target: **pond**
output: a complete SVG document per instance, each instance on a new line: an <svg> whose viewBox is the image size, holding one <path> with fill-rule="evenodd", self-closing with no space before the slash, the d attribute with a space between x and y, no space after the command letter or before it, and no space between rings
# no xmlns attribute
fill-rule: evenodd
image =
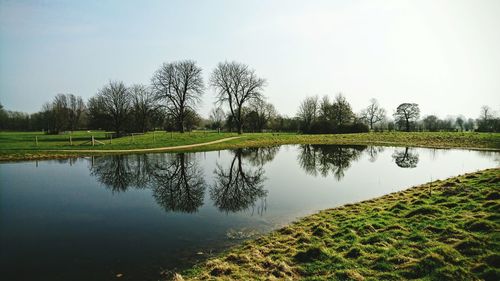
<svg viewBox="0 0 500 281"><path fill-rule="evenodd" d="M59 160L6 163L0 164L0 275L3 280L113 280L120 273L120 280L157 280L172 271L179 271L244 240L270 231L316 211L379 196L418 184L459 174L499 166L500 153L460 150L358 146L309 145L288 145L282 146L195 153L122 155Z"/></svg>

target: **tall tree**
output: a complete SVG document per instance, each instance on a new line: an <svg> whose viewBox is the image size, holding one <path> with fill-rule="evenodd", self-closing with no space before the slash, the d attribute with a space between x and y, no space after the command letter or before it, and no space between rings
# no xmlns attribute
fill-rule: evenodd
<svg viewBox="0 0 500 281"><path fill-rule="evenodd" d="M111 81L98 92L96 102L102 111L102 113L109 121L113 130L114 130L119 137L126 128L126 124L129 119L131 111L131 97L127 88L123 82Z"/></svg>
<svg viewBox="0 0 500 281"><path fill-rule="evenodd" d="M227 104L230 110L230 114L238 129L238 134L241 134L244 122L243 108L248 101L262 99L262 92L266 84L266 80L257 76L254 70L250 69L247 65L233 61L221 63L214 69L211 75L210 82L211 86L217 90L216 103L221 104Z"/></svg>
<svg viewBox="0 0 500 281"><path fill-rule="evenodd" d="M398 106L395 113L393 115L395 119L395 120L400 126L404 126L404 127L406 131L410 131L411 126L412 122L414 122L419 119L420 114L420 110L417 103L403 103Z"/></svg>
<svg viewBox="0 0 500 281"><path fill-rule="evenodd" d="M154 74L152 80L152 87L157 99L163 101L171 118L175 120L179 131L183 134L185 127L185 122L190 110L194 112L198 103L201 101L201 97L204 91L204 85L202 75L202 69L196 65L195 61L187 60L168 63L164 63Z"/></svg>
<svg viewBox="0 0 500 281"><path fill-rule="evenodd" d="M370 128L372 131L375 124L384 120L386 115L385 109L381 107L376 99L372 98L368 107L364 109L361 113L361 119L365 121L368 125Z"/></svg>

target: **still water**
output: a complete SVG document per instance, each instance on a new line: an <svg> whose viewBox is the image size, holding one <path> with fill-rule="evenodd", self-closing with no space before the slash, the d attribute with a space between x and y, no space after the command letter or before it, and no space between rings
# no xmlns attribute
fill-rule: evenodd
<svg viewBox="0 0 500 281"><path fill-rule="evenodd" d="M324 209L379 196L425 182L481 169L500 166L500 153L459 150L321 145L291 145L278 147L256 148L199 153L128 155L0 164L0 279L5 280L115 280L117 274L124 274L118 280L157 280L172 271L185 268L244 240L268 232L305 215Z"/></svg>

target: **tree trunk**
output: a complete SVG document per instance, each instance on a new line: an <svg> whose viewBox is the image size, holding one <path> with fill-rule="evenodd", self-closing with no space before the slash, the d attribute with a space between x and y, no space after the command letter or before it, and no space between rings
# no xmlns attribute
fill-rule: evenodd
<svg viewBox="0 0 500 281"><path fill-rule="evenodd" d="M238 134L242 134L242 123L240 122L238 122Z"/></svg>

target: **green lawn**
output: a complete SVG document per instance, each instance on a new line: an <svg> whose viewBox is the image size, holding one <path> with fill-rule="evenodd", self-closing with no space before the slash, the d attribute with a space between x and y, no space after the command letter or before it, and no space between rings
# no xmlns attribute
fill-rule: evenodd
<svg viewBox="0 0 500 281"><path fill-rule="evenodd" d="M155 148L202 143L237 136L235 133L199 132L183 133L171 133L162 131L150 132L141 135L127 136L110 140L109 135L102 131L79 131L71 134L47 135L40 132L0 132L0 160L16 160L46 158L51 158L86 155L91 153L56 151L60 150L102 150ZM344 134L334 135L306 135L290 133L273 134L269 133L252 133L244 134L238 139L216 144L186 149L193 151L225 149L242 147L263 146L285 144L351 144L397 146L415 146L449 148L500 149L500 133L462 133L456 132L452 133L438 132L434 133L422 132L386 132L380 133ZM90 142L92 136L103 144L92 146ZM38 137L38 146L34 141ZM70 135L72 140L73 145L70 145Z"/></svg>
<svg viewBox="0 0 500 281"><path fill-rule="evenodd" d="M182 274L185 280L358 280L500 280L500 169L491 169L440 181L436 181L378 198L323 211L304 218L288 226L257 239L245 243Z"/></svg>

